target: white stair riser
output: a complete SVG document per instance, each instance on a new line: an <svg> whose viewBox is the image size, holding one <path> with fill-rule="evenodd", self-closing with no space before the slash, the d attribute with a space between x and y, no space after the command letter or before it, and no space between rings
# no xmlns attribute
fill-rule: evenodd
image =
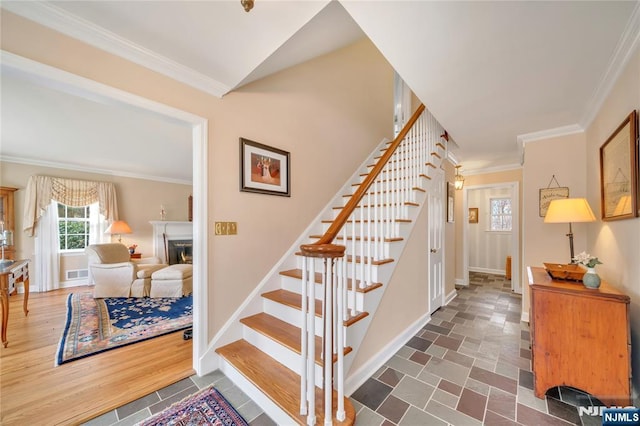
<svg viewBox="0 0 640 426"><path fill-rule="evenodd" d="M258 406L263 409L268 416L278 425L291 424L292 420L287 413L283 410L272 400L263 393L240 372L232 365L227 362L222 356L221 358L219 367L222 372L252 400L257 403Z"/></svg>
<svg viewBox="0 0 640 426"><path fill-rule="evenodd" d="M381 224L380 221L376 222L372 214L371 224L368 223L365 211L365 221L362 225L362 232L360 222L352 223L346 223L339 233L337 237L343 237L346 230L347 238L352 237L354 231L353 227L355 226L355 233L357 237L361 232L377 234L377 238L386 236L387 234L396 235L400 234L404 224L405 226L408 223L400 222L393 222L389 225L385 222ZM323 223L322 232L323 234L327 231L331 224L329 223ZM341 245L343 240L337 240L336 238L335 242L339 242ZM358 218L355 220L359 220L359 216Z"/></svg>
<svg viewBox="0 0 640 426"><path fill-rule="evenodd" d="M247 341L279 362L299 375L302 367L301 355L249 327L244 326L243 333L243 338ZM323 388L322 377L323 370L321 365L315 364L315 385L320 388Z"/></svg>
<svg viewBox="0 0 640 426"><path fill-rule="evenodd" d="M394 218L399 218L403 219L410 218L411 214L411 209L416 207L415 206L399 205L397 211L397 213ZM336 208L331 210L333 213L331 219L335 219L340 214L341 209ZM385 202L378 199L378 203L372 201L371 206L379 206ZM355 208L355 216L358 220L360 216L360 208ZM369 203L365 202L365 210L362 214L366 217L367 214L366 209ZM341 206L344 207L344 205L348 199L345 199Z"/></svg>
<svg viewBox="0 0 640 426"><path fill-rule="evenodd" d="M286 277L282 276L282 288L286 290L300 294L301 280L291 277ZM356 291L356 302L355 309L359 312L363 312L364 300L364 293ZM347 300L349 309L354 309L353 304L353 298L348 295ZM315 284L317 295L322 291L322 284ZM350 294L350 291L347 293Z"/></svg>
<svg viewBox="0 0 640 426"><path fill-rule="evenodd" d="M264 308L264 312L281 320L297 327L300 327L301 321L301 311L297 309L268 299L264 299L263 304ZM322 336L323 322L321 317L316 317L315 324L315 334L318 336Z"/></svg>
<svg viewBox="0 0 640 426"><path fill-rule="evenodd" d="M365 266L364 270L365 272L365 277L369 278L371 282L380 282L379 268L385 265L371 265L371 277L368 276L368 270ZM360 280L362 277L362 269L359 263L355 263L355 279ZM347 272L347 278L353 278L353 271L352 262L346 262ZM322 270L319 262L316 258L316 272L320 272ZM299 258L297 267L301 269L302 267L302 257Z"/></svg>

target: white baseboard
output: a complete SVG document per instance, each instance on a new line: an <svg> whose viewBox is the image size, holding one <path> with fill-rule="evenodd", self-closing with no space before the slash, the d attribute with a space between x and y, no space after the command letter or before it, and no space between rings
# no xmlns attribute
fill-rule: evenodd
<svg viewBox="0 0 640 426"><path fill-rule="evenodd" d="M416 335L418 331L431 321L431 314L425 314L405 330L386 346L377 354L345 380L345 394L350 395L358 389L366 380L374 375L377 370L383 366L385 362L398 352L412 337ZM446 296L444 306L448 304L458 295L455 289Z"/></svg>
<svg viewBox="0 0 640 426"><path fill-rule="evenodd" d="M412 337L416 335L418 331L430 322L431 318L430 314L425 314L412 324L394 339L387 344L384 348L345 380L345 394L350 395L358 389L368 379L374 375L377 370L403 347Z"/></svg>
<svg viewBox="0 0 640 426"><path fill-rule="evenodd" d="M474 272L485 273L490 274L501 275L505 275L505 270L503 269L495 269L476 267L471 267L471 265L468 269L469 271Z"/></svg>
<svg viewBox="0 0 640 426"><path fill-rule="evenodd" d="M456 279L455 280L455 285L460 286L468 287L468 284L465 283L464 279L458 279L460 278Z"/></svg>
<svg viewBox="0 0 640 426"><path fill-rule="evenodd" d="M447 295L446 296L444 301L444 305L448 305L457 295L457 291L454 289Z"/></svg>
<svg viewBox="0 0 640 426"><path fill-rule="evenodd" d="M527 312L522 312L521 315L521 321L529 323L529 313Z"/></svg>
<svg viewBox="0 0 640 426"><path fill-rule="evenodd" d="M64 281L60 282L60 288L69 288L89 285L89 283L87 279L79 279L81 280Z"/></svg>

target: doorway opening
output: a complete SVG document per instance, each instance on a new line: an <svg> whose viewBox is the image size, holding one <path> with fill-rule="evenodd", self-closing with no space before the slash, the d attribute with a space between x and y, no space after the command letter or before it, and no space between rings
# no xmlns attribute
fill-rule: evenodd
<svg viewBox="0 0 640 426"><path fill-rule="evenodd" d="M465 212L463 226L463 285L469 285L469 271L509 276L511 277L511 290L516 293L521 293L520 253L519 187L518 181L484 185L466 186L463 190L463 211Z"/></svg>

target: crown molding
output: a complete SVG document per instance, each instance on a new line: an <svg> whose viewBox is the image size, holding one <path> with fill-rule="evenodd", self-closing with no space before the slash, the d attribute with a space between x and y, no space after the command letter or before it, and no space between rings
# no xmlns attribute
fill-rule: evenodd
<svg viewBox="0 0 640 426"><path fill-rule="evenodd" d="M610 63L588 102L580 122L581 127L585 129L591 124L625 67L628 63L633 54L640 44L640 0L636 0L636 4L626 27L612 56Z"/></svg>
<svg viewBox="0 0 640 426"><path fill-rule="evenodd" d="M521 164L509 164L498 166L490 167L479 169L475 169L465 170L464 175L467 176L477 175L484 174L501 172L515 170L519 170L523 168Z"/></svg>
<svg viewBox="0 0 640 426"><path fill-rule="evenodd" d="M520 146L523 146L524 144L541 140L548 139L554 137L559 137L584 132L584 128L577 124L572 124L574 125L569 125L540 131L524 134L517 136L517 141Z"/></svg>
<svg viewBox="0 0 640 426"><path fill-rule="evenodd" d="M164 177L132 173L126 172L78 165L66 163L26 158L22 157L4 156L0 156L0 162L12 163L51 168L77 171L96 174L124 177L129 178L147 180L168 183L179 184L192 186L192 180L177 179Z"/></svg>
<svg viewBox="0 0 640 426"><path fill-rule="evenodd" d="M101 27L48 3L27 1L21 2L3 2L2 8L28 19L86 43L145 67L207 93L219 97L229 92L232 88L197 71L178 63L115 34Z"/></svg>

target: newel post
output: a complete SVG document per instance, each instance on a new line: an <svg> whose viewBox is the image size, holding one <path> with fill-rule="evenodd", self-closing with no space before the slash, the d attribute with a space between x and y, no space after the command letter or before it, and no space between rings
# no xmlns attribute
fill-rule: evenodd
<svg viewBox="0 0 640 426"><path fill-rule="evenodd" d="M322 345L321 354L323 362L322 386L324 391L324 425L331 425L333 417L332 405L334 384L337 389L337 398L336 419L342 422L345 418L344 399L344 365L343 360L345 341L343 319L344 306L346 298L344 294L345 288L343 275L345 246L330 244L309 244L300 246L303 257L302 274L302 310L301 355L302 361L300 415L307 415L307 425L314 425L316 421L315 400L315 339L316 297L322 301ZM337 371L334 377L333 364L334 352L337 356ZM321 284L320 288L316 290L316 284ZM316 267L320 270L316 274Z"/></svg>

